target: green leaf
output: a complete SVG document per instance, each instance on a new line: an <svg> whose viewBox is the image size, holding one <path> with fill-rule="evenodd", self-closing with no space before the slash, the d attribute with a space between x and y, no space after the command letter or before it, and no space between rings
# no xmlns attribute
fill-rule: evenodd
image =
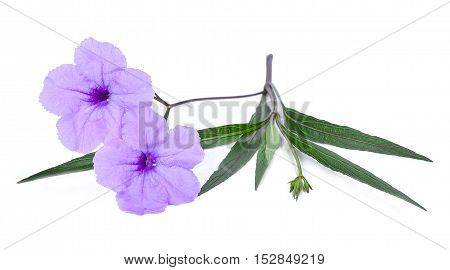
<svg viewBox="0 0 450 270"><path fill-rule="evenodd" d="M223 182L233 175L248 163L249 160L253 157L261 143L262 130L260 129L254 131L251 133L242 137L238 142L234 144L230 151L224 159L219 165L218 169L214 172L202 187L199 195L203 194L207 192ZM250 123L256 123L265 120L270 112L270 108L266 105L265 96L262 99L250 121Z"/></svg>
<svg viewBox="0 0 450 270"><path fill-rule="evenodd" d="M78 158L77 158L56 166L40 172L26 178L17 183L23 183L43 178L71 173L85 171L93 169L93 163L92 161L94 157L95 153L90 153Z"/></svg>
<svg viewBox="0 0 450 270"><path fill-rule="evenodd" d="M200 136L202 148L206 149L226 144L231 143L237 140L242 136L250 133L262 127L266 122L262 120L261 122L255 123L236 124L217 127L200 130L198 131ZM19 183L23 183L43 178L66 174L89 170L93 169L93 158L96 153L90 153L86 155L45 170L28 177L18 182Z"/></svg>
<svg viewBox="0 0 450 270"><path fill-rule="evenodd" d="M280 136L273 123L271 123L266 127L265 134L261 139L261 144L258 151L257 156L255 174L255 190L257 190L262 180L264 174L273 158L275 151L279 148L280 144Z"/></svg>
<svg viewBox="0 0 450 270"><path fill-rule="evenodd" d="M237 124L228 125L200 130L198 131L201 139L201 144L203 149L207 149L231 143L237 141L241 137L250 133L260 128L266 123L263 121L255 124L251 123Z"/></svg>
<svg viewBox="0 0 450 270"><path fill-rule="evenodd" d="M266 119L270 109L265 102L265 98L263 98L260 104L257 108L257 112L252 117L250 123L246 124L239 124L229 125L200 130L198 131L201 139L201 144L204 149L215 147L233 142L244 136L256 131L266 124ZM90 153L78 158L77 158L40 172L26 178L17 183L23 183L43 178L66 174L89 170L93 170L93 158L96 153Z"/></svg>
<svg viewBox="0 0 450 270"><path fill-rule="evenodd" d="M336 125L323 120L312 117L289 108L285 108L284 112L285 116L286 124L291 130L300 136L314 142L326 144L348 149L366 151L415 159L432 162L426 157L404 147L379 137L369 135L349 127Z"/></svg>
<svg viewBox="0 0 450 270"><path fill-rule="evenodd" d="M255 174L255 190L257 190L261 182L263 176L268 167L270 162L267 158L266 153L266 147L267 145L266 140L266 136L262 136L261 141L261 142L257 155L256 165Z"/></svg>
<svg viewBox="0 0 450 270"><path fill-rule="evenodd" d="M275 152L278 148L280 144L280 136L278 132L275 127L274 123L270 123L267 128L265 135L266 143L266 159L270 161L273 157Z"/></svg>
<svg viewBox="0 0 450 270"><path fill-rule="evenodd" d="M265 95L262 95L261 101L260 102L256 108L255 112L252 116L249 122L252 123L257 123L266 120L269 115L271 111L270 107L267 104Z"/></svg>
<svg viewBox="0 0 450 270"><path fill-rule="evenodd" d="M226 180L233 175L248 163L248 161L252 158L261 142L260 137L260 132L256 131L248 135L243 138L235 144L233 146L228 154L225 158L220 164L218 168L210 177L207 182L203 185L199 194L200 195L212 189Z"/></svg>
<svg viewBox="0 0 450 270"><path fill-rule="evenodd" d="M409 197L370 172L335 153L325 148L311 142L299 136L284 126L280 126L286 134L290 142L299 150L315 159L323 165L335 171L342 173L370 186L404 200L426 211L426 209Z"/></svg>

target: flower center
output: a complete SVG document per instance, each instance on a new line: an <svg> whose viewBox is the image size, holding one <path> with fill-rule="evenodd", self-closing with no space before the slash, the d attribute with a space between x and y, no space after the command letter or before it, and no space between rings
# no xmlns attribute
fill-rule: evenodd
<svg viewBox="0 0 450 270"><path fill-rule="evenodd" d="M151 154L147 153L142 153L138 160L137 165L137 170L139 171L150 170L157 166L156 158Z"/></svg>
<svg viewBox="0 0 450 270"><path fill-rule="evenodd" d="M108 87L106 86L96 86L96 87L91 89L89 93L89 97L88 102L92 103L93 104L97 104L103 102L108 102L110 97L110 93Z"/></svg>

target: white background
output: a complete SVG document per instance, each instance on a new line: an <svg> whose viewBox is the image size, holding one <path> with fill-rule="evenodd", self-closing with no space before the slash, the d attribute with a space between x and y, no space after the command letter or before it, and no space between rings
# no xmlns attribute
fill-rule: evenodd
<svg viewBox="0 0 450 270"><path fill-rule="evenodd" d="M293 102L300 108L303 102L309 101L308 113L335 123L344 124L400 143L433 159L434 163L342 150L336 151L375 173L425 206L428 212L326 169L311 159L302 156L303 167L314 190L295 202L288 192L288 181L295 176L295 166L276 156L258 192L253 191L255 159L228 181L190 204L168 209L160 215L135 216L118 211L113 193L109 193L79 208L107 190L96 184L93 171L16 185L17 180L80 155L65 149L58 141L55 124L58 118L44 111L37 99L48 71L63 63L72 63L75 45L60 35L78 42L89 36L116 44L126 55L129 66L144 70L150 74L155 85L172 96L171 101L202 96L244 94L261 90L264 80L266 54L274 53L274 82L282 93L437 7L446 1L380 1L176 1L20 1L4 0L8 4L60 33L56 34L0 2L0 116L2 121L0 147L0 243L2 249L50 223L55 222L5 250L0 251L0 269L44 268L75 269L86 267L149 269L157 266L124 266L123 256L183 255L242 256L242 269L254 266L253 256L258 253L325 253L326 264L311 266L320 269L377 269L381 267L449 269L449 252L441 247L450 248L450 181L448 173L450 137L449 119L450 59L450 4L360 53L283 96L286 103ZM194 170L204 182L226 154L226 147L208 151L204 162ZM235 108L234 119L205 115L214 125L243 121L239 108ZM203 128L196 115L186 115L182 122ZM290 159L285 146L276 153ZM311 267L283 265L279 269ZM235 269L237 266L217 266L223 269ZM210 266L179 266L184 269Z"/></svg>

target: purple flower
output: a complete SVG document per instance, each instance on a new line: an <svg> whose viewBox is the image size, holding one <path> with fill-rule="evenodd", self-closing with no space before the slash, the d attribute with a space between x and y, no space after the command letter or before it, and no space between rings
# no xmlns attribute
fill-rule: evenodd
<svg viewBox="0 0 450 270"><path fill-rule="evenodd" d="M58 135L61 141L68 149L84 153L94 150L98 145L107 139L119 136L121 119L125 111L137 108L140 101L151 102L154 96L149 75L136 69L127 68L126 59L120 50L110 43L99 42L90 38L83 41L75 51L75 65L68 64L62 65L49 72L44 82L44 87L39 100L47 110L61 117L57 123Z"/></svg>
<svg viewBox="0 0 450 270"><path fill-rule="evenodd" d="M165 119L150 110L150 120L145 130L137 119L136 113L127 113L124 117L122 132L122 139L108 141L96 154L94 158L94 167L98 183L117 192L116 197L118 205L124 211L140 215L151 213L159 213L165 210L167 205L177 205L193 201L197 196L200 190L200 184L197 178L191 170L203 160L204 152L201 146L198 133L195 129L181 126L177 126L169 132Z"/></svg>

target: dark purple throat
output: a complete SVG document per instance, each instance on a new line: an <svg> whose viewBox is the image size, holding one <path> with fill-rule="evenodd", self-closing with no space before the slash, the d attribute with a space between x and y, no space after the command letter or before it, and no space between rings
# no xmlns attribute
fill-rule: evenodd
<svg viewBox="0 0 450 270"><path fill-rule="evenodd" d="M110 93L108 87L106 86L96 86L95 88L91 89L88 95L89 95L88 103L89 102L93 104L97 104L101 103L108 102L110 97Z"/></svg>
<svg viewBox="0 0 450 270"><path fill-rule="evenodd" d="M137 171L147 171L152 169L157 166L156 158L151 154L149 153L143 153L139 156L136 166L137 164Z"/></svg>

